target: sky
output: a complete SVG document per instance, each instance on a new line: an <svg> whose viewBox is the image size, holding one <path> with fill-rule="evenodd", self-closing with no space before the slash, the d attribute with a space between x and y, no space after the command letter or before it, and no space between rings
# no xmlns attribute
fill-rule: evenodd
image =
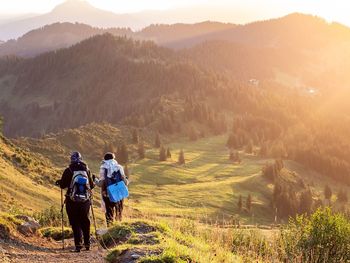
<svg viewBox="0 0 350 263"><path fill-rule="evenodd" d="M281 16L294 12L299 12L316 15L324 18L330 21L336 21L350 26L350 17L349 13L350 7L350 0L238 0L141 0L86 0L96 7L118 13L127 13L138 12L146 10L161 10L190 8L194 10L196 15L206 20L213 20L225 22L241 23ZM0 17L5 18L11 16L30 13L46 13L65 0L0 0Z"/></svg>

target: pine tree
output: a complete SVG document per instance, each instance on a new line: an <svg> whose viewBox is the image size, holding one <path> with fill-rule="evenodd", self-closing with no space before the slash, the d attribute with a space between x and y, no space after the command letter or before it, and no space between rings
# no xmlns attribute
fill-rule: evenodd
<svg viewBox="0 0 350 263"><path fill-rule="evenodd" d="M195 141L199 138L198 137L197 133L193 127L191 127L189 133L189 138L191 141Z"/></svg>
<svg viewBox="0 0 350 263"><path fill-rule="evenodd" d="M328 199L329 204L332 196L332 191L329 185L326 185L324 189L324 196L327 201Z"/></svg>
<svg viewBox="0 0 350 263"><path fill-rule="evenodd" d="M240 211L241 211L243 207L243 202L242 197L240 194L237 205L239 210Z"/></svg>
<svg viewBox="0 0 350 263"><path fill-rule="evenodd" d="M140 159L144 159L145 157L145 151L144 144L143 142L139 142L138 147L138 154Z"/></svg>
<svg viewBox="0 0 350 263"><path fill-rule="evenodd" d="M167 154L166 152L167 158L171 158L172 157L171 152L169 146L167 149Z"/></svg>
<svg viewBox="0 0 350 263"><path fill-rule="evenodd" d="M134 144L138 144L139 142L139 135L137 129L134 129L132 133L132 141Z"/></svg>
<svg viewBox="0 0 350 263"><path fill-rule="evenodd" d="M157 133L155 137L155 144L154 142L155 148L160 148L161 144L161 141L159 133Z"/></svg>
<svg viewBox="0 0 350 263"><path fill-rule="evenodd" d="M231 133L229 136L228 140L227 141L226 146L230 148L236 148L238 145L237 140L237 136L235 134Z"/></svg>
<svg viewBox="0 0 350 263"><path fill-rule="evenodd" d="M337 200L342 203L346 203L348 202L348 198L347 194L345 190L339 190L338 194L337 195Z"/></svg>
<svg viewBox="0 0 350 263"><path fill-rule="evenodd" d="M181 150L179 154L178 163L181 165L185 164L185 159L184 152L181 148Z"/></svg>
<svg viewBox="0 0 350 263"><path fill-rule="evenodd" d="M266 157L267 155L267 144L265 143L263 143L260 148L259 156L260 155L262 157Z"/></svg>
<svg viewBox="0 0 350 263"><path fill-rule="evenodd" d="M245 152L249 154L252 154L253 152L253 142L250 140L246 146L245 148Z"/></svg>
<svg viewBox="0 0 350 263"><path fill-rule="evenodd" d="M311 212L313 203L312 194L310 189L307 190L302 192L300 197L299 212L299 213L304 214L302 213L307 213L309 214Z"/></svg>
<svg viewBox="0 0 350 263"><path fill-rule="evenodd" d="M159 161L166 161L167 157L165 148L162 146L160 147L159 156Z"/></svg>
<svg viewBox="0 0 350 263"><path fill-rule="evenodd" d="M117 158L120 163L122 164L126 164L128 161L128 157L129 159L128 155L127 146L124 144L122 144L121 147L118 148Z"/></svg>
<svg viewBox="0 0 350 263"><path fill-rule="evenodd" d="M246 209L250 212L251 212L252 206L252 198L250 193L247 197L246 202Z"/></svg>
<svg viewBox="0 0 350 263"><path fill-rule="evenodd" d="M125 176L129 179L130 177L128 176L130 176L128 168L128 167L127 163L124 168L124 172Z"/></svg>

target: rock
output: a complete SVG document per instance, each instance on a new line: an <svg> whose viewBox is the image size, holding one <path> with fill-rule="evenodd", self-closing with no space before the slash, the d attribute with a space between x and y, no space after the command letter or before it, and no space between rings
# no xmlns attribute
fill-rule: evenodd
<svg viewBox="0 0 350 263"><path fill-rule="evenodd" d="M136 254L132 254L131 257L133 259L139 259L141 256L142 255Z"/></svg>
<svg viewBox="0 0 350 263"><path fill-rule="evenodd" d="M22 234L26 236L30 236L34 234L35 234L40 227L40 224L35 220L33 219L24 223L19 226L18 227L18 231Z"/></svg>
<svg viewBox="0 0 350 263"><path fill-rule="evenodd" d="M108 231L108 229L97 229L96 232L97 235L100 236L101 236L107 233Z"/></svg>
<svg viewBox="0 0 350 263"><path fill-rule="evenodd" d="M15 218L22 220L26 222L32 221L36 221L35 219L29 216L25 215L16 215Z"/></svg>
<svg viewBox="0 0 350 263"><path fill-rule="evenodd" d="M8 239L10 236L10 230L7 226L0 224L0 239Z"/></svg>

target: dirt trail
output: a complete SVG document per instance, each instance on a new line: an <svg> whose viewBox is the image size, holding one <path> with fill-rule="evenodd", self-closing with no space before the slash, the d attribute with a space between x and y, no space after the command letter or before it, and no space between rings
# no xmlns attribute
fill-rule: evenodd
<svg viewBox="0 0 350 263"><path fill-rule="evenodd" d="M0 262L25 262L29 263L42 262L50 263L57 262L72 262L76 263L85 262L104 262L105 251L96 243L92 244L92 247L90 251L85 251L83 250L79 253L73 253L69 251L74 248L73 246L73 240L66 240L66 249L62 251L62 243L38 237L33 237L29 238L26 238L6 240L0 240Z"/></svg>

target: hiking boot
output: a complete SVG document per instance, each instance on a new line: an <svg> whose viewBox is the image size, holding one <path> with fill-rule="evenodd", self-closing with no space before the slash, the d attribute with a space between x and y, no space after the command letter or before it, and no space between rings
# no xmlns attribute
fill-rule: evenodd
<svg viewBox="0 0 350 263"><path fill-rule="evenodd" d="M76 253L80 253L81 249L77 247L75 249L71 250L71 252Z"/></svg>
<svg viewBox="0 0 350 263"><path fill-rule="evenodd" d="M85 250L88 251L90 250L90 246L85 246Z"/></svg>

